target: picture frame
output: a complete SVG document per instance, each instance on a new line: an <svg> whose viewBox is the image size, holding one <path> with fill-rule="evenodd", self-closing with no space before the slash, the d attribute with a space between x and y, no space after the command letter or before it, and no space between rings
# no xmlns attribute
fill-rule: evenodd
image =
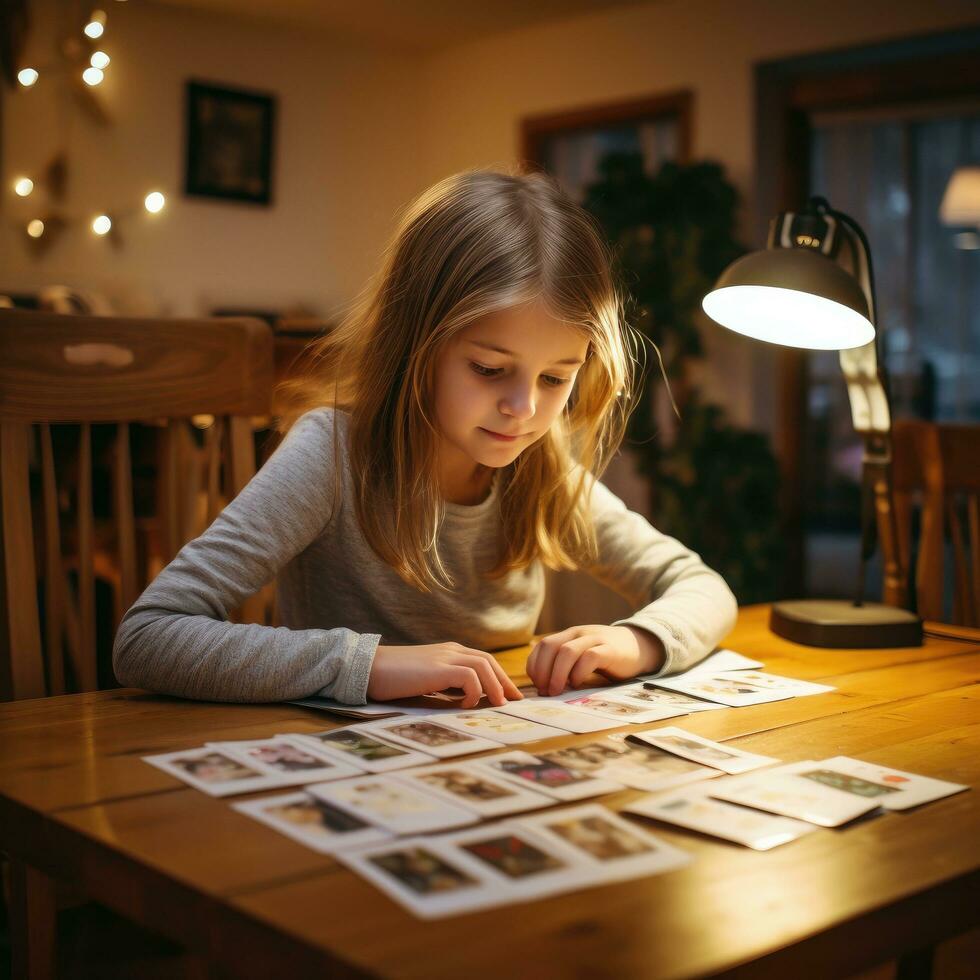
<svg viewBox="0 0 980 980"><path fill-rule="evenodd" d="M186 142L185 194L189 196L269 206L273 197L273 169L276 99L275 95L190 79L186 86L185 116Z"/></svg>

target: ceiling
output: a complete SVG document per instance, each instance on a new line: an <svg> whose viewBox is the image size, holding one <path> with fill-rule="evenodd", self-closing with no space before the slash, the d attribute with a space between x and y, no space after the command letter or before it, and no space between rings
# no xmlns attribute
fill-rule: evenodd
<svg viewBox="0 0 980 980"><path fill-rule="evenodd" d="M651 0L482 0L333 0L154 0L159 4L184 7L258 21L321 31L343 38L406 51L428 51L531 25L570 18L581 14L634 5Z"/></svg>

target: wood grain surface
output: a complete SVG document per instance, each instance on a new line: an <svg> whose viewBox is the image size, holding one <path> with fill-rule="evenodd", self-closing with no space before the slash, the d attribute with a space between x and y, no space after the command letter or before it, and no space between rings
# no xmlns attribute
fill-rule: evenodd
<svg viewBox="0 0 980 980"><path fill-rule="evenodd" d="M355 874L142 762L140 756L198 746L207 741L336 727L329 715L296 706L197 703L127 689L0 705L0 835L4 848L27 867L77 885L113 909L187 946L238 977L364 976L441 978L519 976L549 977L846 976L965 931L980 923L980 805L975 789L905 813L887 813L835 831L822 830L765 854L647 821L643 825L695 858L687 867L672 873L434 922L419 921ZM745 607L725 645L763 661L770 672L836 685L833 693L755 706L701 713L648 726L679 724L699 734L788 761L842 754L974 786L980 779L980 640L972 635L928 637L923 648L858 651L809 649L775 637L766 627L768 607ZM498 656L516 682L525 683L526 646ZM595 735L566 735L532 748L588 741ZM625 790L603 801L617 809L640 794Z"/></svg>

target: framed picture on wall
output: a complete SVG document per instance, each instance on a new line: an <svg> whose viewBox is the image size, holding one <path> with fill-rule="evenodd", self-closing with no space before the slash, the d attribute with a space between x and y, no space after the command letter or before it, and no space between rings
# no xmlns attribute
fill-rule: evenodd
<svg viewBox="0 0 980 980"><path fill-rule="evenodd" d="M276 99L274 95L232 88L196 81L188 81L186 89L186 157L185 194L193 196L269 205L272 199L273 148L275 126Z"/></svg>
<svg viewBox="0 0 980 980"><path fill-rule="evenodd" d="M601 160L609 153L636 152L642 153L644 170L652 176L665 161L688 162L691 154L693 95L687 90L640 99L596 105L543 116L525 118L520 125L523 160L553 175L572 198L581 204L587 187L599 178Z"/></svg>

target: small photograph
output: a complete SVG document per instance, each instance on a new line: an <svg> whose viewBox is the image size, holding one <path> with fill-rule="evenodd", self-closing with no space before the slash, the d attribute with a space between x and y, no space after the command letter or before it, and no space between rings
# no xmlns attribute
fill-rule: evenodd
<svg viewBox="0 0 980 980"><path fill-rule="evenodd" d="M298 784L342 778L361 774L362 770L321 753L297 739L281 736L267 739L232 741L211 743L209 747L219 751L225 751L244 760L266 774L282 777L282 783Z"/></svg>
<svg viewBox="0 0 980 980"><path fill-rule="evenodd" d="M474 735L479 735L506 744L520 744L532 741L562 736L567 733L562 730L526 719L487 710L445 715L439 719L443 724Z"/></svg>
<svg viewBox="0 0 980 980"><path fill-rule="evenodd" d="M368 860L381 870L392 876L405 887L419 895L452 892L477 886L481 883L425 847L411 847L370 856Z"/></svg>
<svg viewBox="0 0 980 980"><path fill-rule="evenodd" d="M560 788L585 781L590 778L565 766L553 763L543 758L539 758L531 761L504 760L499 763L500 770L520 778L534 785L544 786L550 788Z"/></svg>
<svg viewBox="0 0 980 980"><path fill-rule="evenodd" d="M621 741L610 739L603 739L592 742L539 753L539 757L556 765L585 772L593 772L613 762L619 761L631 755L635 749Z"/></svg>
<svg viewBox="0 0 980 980"><path fill-rule="evenodd" d="M307 789L311 794L356 815L373 824L396 834L425 833L469 825L477 821L478 817L470 811L446 802L415 785L408 785L396 778L383 776L365 777L331 783L317 784Z"/></svg>
<svg viewBox="0 0 980 980"><path fill-rule="evenodd" d="M418 717L412 720L394 719L371 723L369 730L372 734L399 745L421 750L430 755L442 758L451 757L499 748L499 742L446 725L430 717Z"/></svg>
<svg viewBox="0 0 980 980"><path fill-rule="evenodd" d="M290 740L313 746L316 750L341 759L363 771L377 773L431 763L433 756L414 749L394 744L377 737L363 726L337 729L316 733L290 736Z"/></svg>
<svg viewBox="0 0 980 980"><path fill-rule="evenodd" d="M574 846L587 852L600 861L610 860L653 851L654 847L640 836L623 826L621 822L616 823L601 816L592 815L575 819L549 821L545 827Z"/></svg>
<svg viewBox="0 0 980 980"><path fill-rule="evenodd" d="M460 844L460 848L512 879L522 879L549 871L554 871L565 867L563 862L517 834L506 834Z"/></svg>
<svg viewBox="0 0 980 980"><path fill-rule="evenodd" d="M288 785L288 777L263 771L238 758L234 754L207 746L186 751L143 757L143 761L212 796L227 796Z"/></svg>
<svg viewBox="0 0 980 980"><path fill-rule="evenodd" d="M665 747L682 750L691 753L695 753L707 760L725 761L736 758L735 754L726 750L711 746L707 746L703 744L684 737L673 735L667 735L658 737L658 742Z"/></svg>
<svg viewBox="0 0 980 980"><path fill-rule="evenodd" d="M368 761L373 761L396 758L406 754L404 750L392 745L351 729L341 729L334 731L324 732L313 736L326 745Z"/></svg>
<svg viewBox="0 0 980 980"><path fill-rule="evenodd" d="M331 835L364 829L369 826L366 822L318 799L304 795L289 802L274 803L265 807L264 812L272 818L280 820L285 823Z"/></svg>
<svg viewBox="0 0 980 980"><path fill-rule="evenodd" d="M860 777L827 769L820 768L808 771L802 771L798 775L830 787L862 797L872 798L902 791L898 787L879 784Z"/></svg>
<svg viewBox="0 0 980 980"><path fill-rule="evenodd" d="M437 747L465 742L469 739L467 735L440 724L424 721L402 723L386 727L386 731L392 734L425 746Z"/></svg>
<svg viewBox="0 0 980 980"><path fill-rule="evenodd" d="M370 825L363 820L305 792L294 792L286 794L233 804L233 808L304 845L322 853L331 854L343 847L356 847L380 842L388 838L388 834Z"/></svg>
<svg viewBox="0 0 980 980"><path fill-rule="evenodd" d="M494 801L515 796L515 792L499 783L492 782L470 771L459 769L448 769L418 775L418 780L433 787L457 796L465 802L480 803Z"/></svg>
<svg viewBox="0 0 980 980"><path fill-rule="evenodd" d="M210 783L223 783L233 780L252 779L262 774L255 769L251 768L227 754L217 751L212 751L199 755L191 755L173 758L172 765L200 781Z"/></svg>

